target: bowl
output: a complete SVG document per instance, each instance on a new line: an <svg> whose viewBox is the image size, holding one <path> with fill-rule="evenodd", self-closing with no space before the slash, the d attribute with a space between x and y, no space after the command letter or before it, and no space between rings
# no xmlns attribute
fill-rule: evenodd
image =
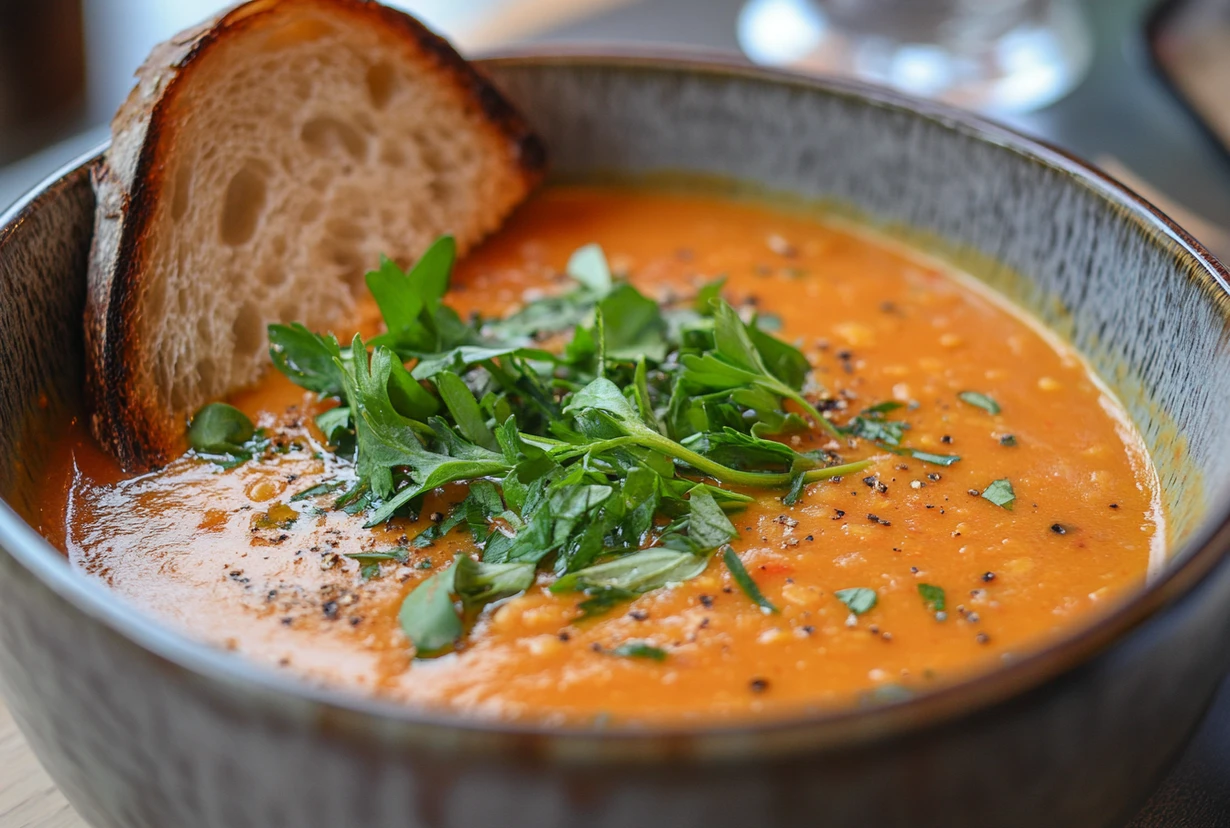
<svg viewBox="0 0 1230 828"><path fill-rule="evenodd" d="M60 418L82 406L82 311L94 205L87 157L45 183L6 214L0 229L0 325L7 348L0 373L0 688L37 755L83 817L97 828L253 828L337 826L731 827L836 825L1099 826L1120 820L1145 797L1201 718L1230 657L1230 301L1226 271L1204 248L1138 195L1070 156L959 112L876 89L681 57L553 53L510 56L480 63L546 138L557 178L641 179L682 174L819 204L893 233L981 278L1073 344L1124 402L1155 459L1168 511L1169 562L1141 593L1066 637L972 680L912 698L886 698L850 709L752 725L666 728L557 728L476 720L317 688L174 633L75 570L37 531L30 491Z"/></svg>

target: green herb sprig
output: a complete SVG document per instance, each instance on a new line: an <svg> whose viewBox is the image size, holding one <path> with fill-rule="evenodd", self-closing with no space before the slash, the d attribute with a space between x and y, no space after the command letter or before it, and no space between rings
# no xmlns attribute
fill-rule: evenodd
<svg viewBox="0 0 1230 828"><path fill-rule="evenodd" d="M600 247L589 245L576 252L568 264L573 290L534 301L503 319L463 318L445 303L455 252L452 238L440 238L407 273L386 258L366 279L387 330L368 341L356 336L349 345L296 324L269 328L272 362L293 382L335 403L315 421L356 482L338 496L334 507L364 516L367 527L419 514L425 494L447 484L465 483L469 494L410 544L428 547L463 525L473 536L475 555L461 554L410 592L400 611L401 624L420 658L446 652L459 644L470 618L483 606L527 590L544 573L552 592L578 595L578 620L601 614L638 595L694 578L705 570L713 553L738 537L726 514L753 500L739 489L778 490L793 503L807 484L862 471L873 459L847 460L828 450L800 451L774 437L820 431L947 466L960 458L927 454L900 446L907 424L884 417L899 404L878 405L840 426L825 416L833 410L802 352L769 333L771 318L744 317L721 297L721 279L702 286L692 300L664 308L612 271ZM742 586L764 609L774 610L748 576ZM377 576L383 559L369 556L359 560L366 576ZM853 612L865 611L875 592L851 600ZM726 560L737 580L741 566L731 550ZM314 495L334 491L331 481L309 491ZM564 343L557 351L538 347L545 340Z"/></svg>

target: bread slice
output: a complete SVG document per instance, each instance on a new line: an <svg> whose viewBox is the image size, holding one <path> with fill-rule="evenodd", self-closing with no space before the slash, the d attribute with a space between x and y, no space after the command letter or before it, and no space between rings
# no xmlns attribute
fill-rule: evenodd
<svg viewBox="0 0 1230 828"><path fill-rule="evenodd" d="M97 210L85 317L91 426L98 440L129 470L147 470L182 452L186 420L201 405L254 382L268 364L265 326L274 321L298 321L325 330L347 310L382 252L406 266L440 234L454 234L462 252L493 230L542 178L544 148L510 104L444 41L404 14L365 0L254 0L155 48L114 121L112 146L94 171Z"/></svg>

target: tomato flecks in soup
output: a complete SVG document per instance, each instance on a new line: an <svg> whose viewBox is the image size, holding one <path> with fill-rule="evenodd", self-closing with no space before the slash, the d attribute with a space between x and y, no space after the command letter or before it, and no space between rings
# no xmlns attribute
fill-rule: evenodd
<svg viewBox="0 0 1230 828"><path fill-rule="evenodd" d="M73 563L175 628L315 680L419 704L497 717L582 722L595 718L666 722L729 720L849 704L861 694L895 686L921 690L961 678L1041 645L1142 584L1163 537L1152 468L1126 418L1074 355L964 280L875 239L762 205L664 192L562 187L545 191L520 210L503 230L460 263L448 301L459 311L501 317L534 294L562 289L561 268L576 248L595 241L642 292L666 302L723 273L727 298L781 318L780 338L799 344L837 405L835 421L889 400L907 404L891 416L910 422L905 445L962 459L947 467L883 453L864 473L809 484L795 506L784 506L781 491L756 491L756 502L731 516L739 536L731 545L775 612L762 611L738 585L718 553L700 577L642 595L602 617L578 621L580 594L552 594L546 574L525 594L485 608L455 653L417 662L396 616L411 589L475 545L463 526L425 547L409 542L465 494L457 485L431 494L418 521L397 518L375 529L362 529L363 517L333 508L337 491L295 497L342 474L310 419L323 405L276 373L231 401L271 434L279 449L267 460L224 470L188 456L152 474L126 479L76 425L47 484L43 531L63 544ZM617 649L631 641L661 649L666 658L620 657ZM370 333L376 313L362 302L353 325ZM824 446L830 438L818 431L800 440L801 448ZM348 556L406 548L389 561Z"/></svg>

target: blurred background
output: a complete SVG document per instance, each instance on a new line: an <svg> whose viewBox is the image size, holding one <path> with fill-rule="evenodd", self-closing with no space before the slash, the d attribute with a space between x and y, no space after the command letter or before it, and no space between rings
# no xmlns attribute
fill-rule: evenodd
<svg viewBox="0 0 1230 828"><path fill-rule="evenodd" d="M688 49L796 71L859 78L975 110L1095 162L1154 200L1226 261L1230 256L1230 0L386 0L419 16L470 56L544 44L583 44L594 50L624 47ZM133 72L154 44L230 5L226 0L0 0L0 210L58 168L104 142L111 115L131 86ZM1134 826L1230 826L1230 690L1228 685L1177 770L1132 822ZM14 766L22 747L0 745L0 756ZM7 768L0 767L0 800L5 797Z"/></svg>
<svg viewBox="0 0 1230 828"><path fill-rule="evenodd" d="M545 42L584 43L595 48L634 45L708 50L743 60L800 71L858 77L976 110L1100 163L1156 199L1212 247L1230 258L1230 175L1230 0L505 0L393 0L474 55ZM153 44L229 5L225 0L0 0L0 206L5 206L48 173L105 139L109 117L128 90L133 72Z"/></svg>

